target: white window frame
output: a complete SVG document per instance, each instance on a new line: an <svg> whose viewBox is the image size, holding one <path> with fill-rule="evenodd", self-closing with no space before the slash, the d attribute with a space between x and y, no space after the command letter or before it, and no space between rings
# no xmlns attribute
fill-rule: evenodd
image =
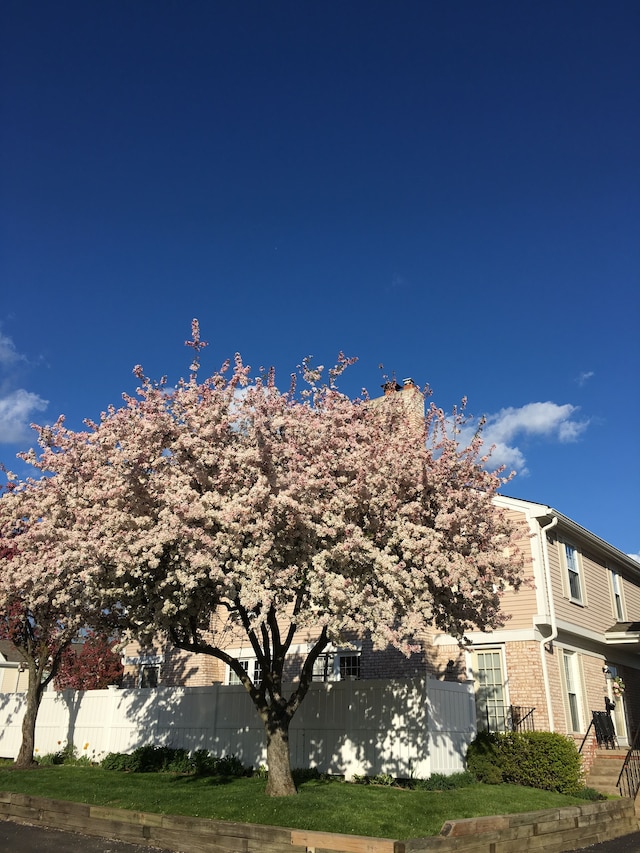
<svg viewBox="0 0 640 853"><path fill-rule="evenodd" d="M313 682L322 682L348 680L361 680L361 649L351 649L335 650L330 648L319 655L314 665L312 678ZM347 671L351 665L347 662L357 660L355 667L357 674Z"/></svg>
<svg viewBox="0 0 640 853"><path fill-rule="evenodd" d="M568 733L581 733L585 732L584 683L581 658L579 653L570 649L562 648L560 657L561 665L561 675L563 690L563 701L565 708L567 727Z"/></svg>
<svg viewBox="0 0 640 853"><path fill-rule="evenodd" d="M504 650L503 646L474 647L471 658L471 670L475 685L475 697L478 729L483 730L488 724L491 731L506 731L508 710L510 707ZM494 702L492 711L488 696L483 696L483 691L488 685L482 681L479 664L479 656L488 654L498 655L500 669L501 681L499 685L492 683L490 687L499 687L501 694L501 701Z"/></svg>
<svg viewBox="0 0 640 853"><path fill-rule="evenodd" d="M586 595L581 555L578 549L571 542L561 541L562 557L567 596L571 602L584 606L586 605Z"/></svg>
<svg viewBox="0 0 640 853"><path fill-rule="evenodd" d="M160 664L154 664L144 663L140 665L138 681L138 687L145 689L154 689L158 687L160 683ZM155 672L155 684L142 684L145 680L145 673Z"/></svg>
<svg viewBox="0 0 640 853"><path fill-rule="evenodd" d="M255 686L259 685L262 678L262 673L260 665L255 656L242 656L237 659L243 668L249 675ZM228 685L237 686L242 684L241 680L231 667L227 664L226 683Z"/></svg>
<svg viewBox="0 0 640 853"><path fill-rule="evenodd" d="M626 622L626 609L623 591L622 575L614 568L608 566L612 603L613 615L617 622Z"/></svg>

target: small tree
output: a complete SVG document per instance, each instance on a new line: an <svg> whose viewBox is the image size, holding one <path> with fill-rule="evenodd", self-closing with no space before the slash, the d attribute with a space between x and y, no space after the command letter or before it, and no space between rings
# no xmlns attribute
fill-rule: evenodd
<svg viewBox="0 0 640 853"><path fill-rule="evenodd" d="M105 635L90 631L82 637L81 642L67 647L63 653L61 663L55 681L56 690L69 689L79 691L104 689L110 685L120 684L124 670L120 656L115 650L118 641Z"/></svg>
<svg viewBox="0 0 640 853"><path fill-rule="evenodd" d="M65 654L81 628L89 623L99 624L108 618L86 594L84 584L76 565L66 557L64 525L61 512L51 512L54 506L64 507L65 501L57 501L57 488L62 482L54 478L45 478L9 488L0 499L0 615L0 637L11 641L21 653L28 671L28 682L25 713L22 725L22 743L15 763L17 767L25 768L34 765L35 727L43 693L58 672Z"/></svg>
<svg viewBox="0 0 640 853"><path fill-rule="evenodd" d="M512 529L490 502L502 480L484 468L480 435L465 449L455 440L465 414L457 410L450 421L434 404L418 415L400 392L377 406L365 400L350 400L338 391L336 381L349 362L342 354L323 385L322 371L305 362L300 371L305 387L279 391L272 371L252 381L239 356L203 382L198 377L200 351L204 346L195 320L190 345L196 350L190 377L173 388L148 380L139 367L140 391L77 434L59 422L39 432L43 453L24 457L57 480L61 506L47 508L53 526L64 524L66 557L84 568L87 583L104 607L123 607L132 633L144 642L161 633L183 650L216 656L234 671L252 699L265 728L269 769L268 794L294 794L288 743L289 726L311 683L314 663L329 644L369 633L376 649L391 646L410 653L420 631L432 626L460 638L471 628L488 629L501 624L500 596L505 587L520 585L520 563L509 550ZM247 637L262 672L257 683L227 651L230 626ZM309 642L293 687L285 688L285 660L294 643Z"/></svg>

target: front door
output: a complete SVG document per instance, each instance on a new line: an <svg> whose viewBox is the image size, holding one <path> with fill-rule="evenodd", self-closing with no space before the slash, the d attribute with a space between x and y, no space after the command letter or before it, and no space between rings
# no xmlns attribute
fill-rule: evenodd
<svg viewBox="0 0 640 853"><path fill-rule="evenodd" d="M609 701L615 705L615 707L612 712L612 717L616 733L617 742L620 747L629 747L624 692L615 686L618 682L619 674L615 665L607 664L610 675L607 679L607 689Z"/></svg>

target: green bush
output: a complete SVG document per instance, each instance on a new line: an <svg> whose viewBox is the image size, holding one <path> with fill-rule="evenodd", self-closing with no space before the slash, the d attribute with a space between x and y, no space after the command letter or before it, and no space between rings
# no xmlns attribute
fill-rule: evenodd
<svg viewBox="0 0 640 853"><path fill-rule="evenodd" d="M503 777L505 781L545 790L555 791L566 794L573 793L582 787L581 774L581 757L573 740L566 736L556 733L542 732L505 733L501 738L501 750L503 758Z"/></svg>
<svg viewBox="0 0 640 853"><path fill-rule="evenodd" d="M219 757L210 754L208 750L200 749L190 755L187 750L161 746L145 745L134 750L131 754L117 753L108 753L100 763L103 769L137 773L164 772L203 775L216 775L235 778L245 775L246 769L239 759L234 755Z"/></svg>
<svg viewBox="0 0 640 853"><path fill-rule="evenodd" d="M55 753L48 753L37 758L37 763L43 766L70 764L78 763L77 750L73 744L67 744Z"/></svg>
<svg viewBox="0 0 640 853"><path fill-rule="evenodd" d="M112 753L105 755L100 764L101 767L106 770L121 771L134 772L134 761L132 755L123 753Z"/></svg>
<svg viewBox="0 0 640 853"><path fill-rule="evenodd" d="M325 780L328 778L315 767L311 768L295 768L292 770L292 774L296 787L308 781Z"/></svg>
<svg viewBox="0 0 640 853"><path fill-rule="evenodd" d="M574 794L582 789L581 774L581 758L573 740L561 734L546 732L520 732L492 733L482 732L469 746L467 757L467 768L479 781L491 784L506 782L567 794Z"/></svg>
<svg viewBox="0 0 640 853"><path fill-rule="evenodd" d="M585 786L576 791L574 795L588 801L599 801L607 799L607 796L601 792L595 789L590 787Z"/></svg>
<svg viewBox="0 0 640 853"><path fill-rule="evenodd" d="M499 784L503 781L501 765L502 764L499 741L499 737L496 733L480 732L474 741L469 745L467 755L467 770L475 776L477 780L486 784Z"/></svg>

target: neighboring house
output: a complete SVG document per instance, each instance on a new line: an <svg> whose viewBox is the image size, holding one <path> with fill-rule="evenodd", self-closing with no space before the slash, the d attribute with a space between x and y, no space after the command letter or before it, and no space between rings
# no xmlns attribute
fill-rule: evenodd
<svg viewBox="0 0 640 853"><path fill-rule="evenodd" d="M507 591L501 605L507 620L503 628L489 633L473 632L468 635L469 646L461 648L454 639L436 632L426 632L421 639L421 651L407 658L394 650L375 653L366 638L350 647L330 648L316 663L313 677L319 680L424 676L452 681L475 681L478 729L504 730L520 723L524 727L567 733L580 745L588 729L594 712L611 709L619 746L629 744L640 724L640 564L550 506L498 495L494 506L507 513L518 529L518 546L524 557L526 583L518 591ZM235 684L238 678L223 663L203 655L191 656L168 647L145 654L126 652L125 685L150 686L155 683L191 686L216 682ZM260 677L259 668L247 639L228 642L226 651L241 660L254 679ZM313 635L292 650L292 674L299 659L312 645Z"/></svg>
<svg viewBox="0 0 640 853"><path fill-rule="evenodd" d="M470 647L461 653L448 637L434 638L439 659L450 655L450 669L475 680L478 727L498 730L510 727L526 716L535 729L567 733L580 745L596 712L611 710L619 746L628 745L640 726L640 563L551 507L500 495L494 502L518 525L520 550L524 554L526 576L530 585L504 595L502 609L509 618L504 627L491 633L470 633Z"/></svg>
<svg viewBox="0 0 640 853"><path fill-rule="evenodd" d="M26 668L26 664L22 655L11 641L7 640L0 640L0 693L5 693L26 692L28 685L28 672Z"/></svg>

